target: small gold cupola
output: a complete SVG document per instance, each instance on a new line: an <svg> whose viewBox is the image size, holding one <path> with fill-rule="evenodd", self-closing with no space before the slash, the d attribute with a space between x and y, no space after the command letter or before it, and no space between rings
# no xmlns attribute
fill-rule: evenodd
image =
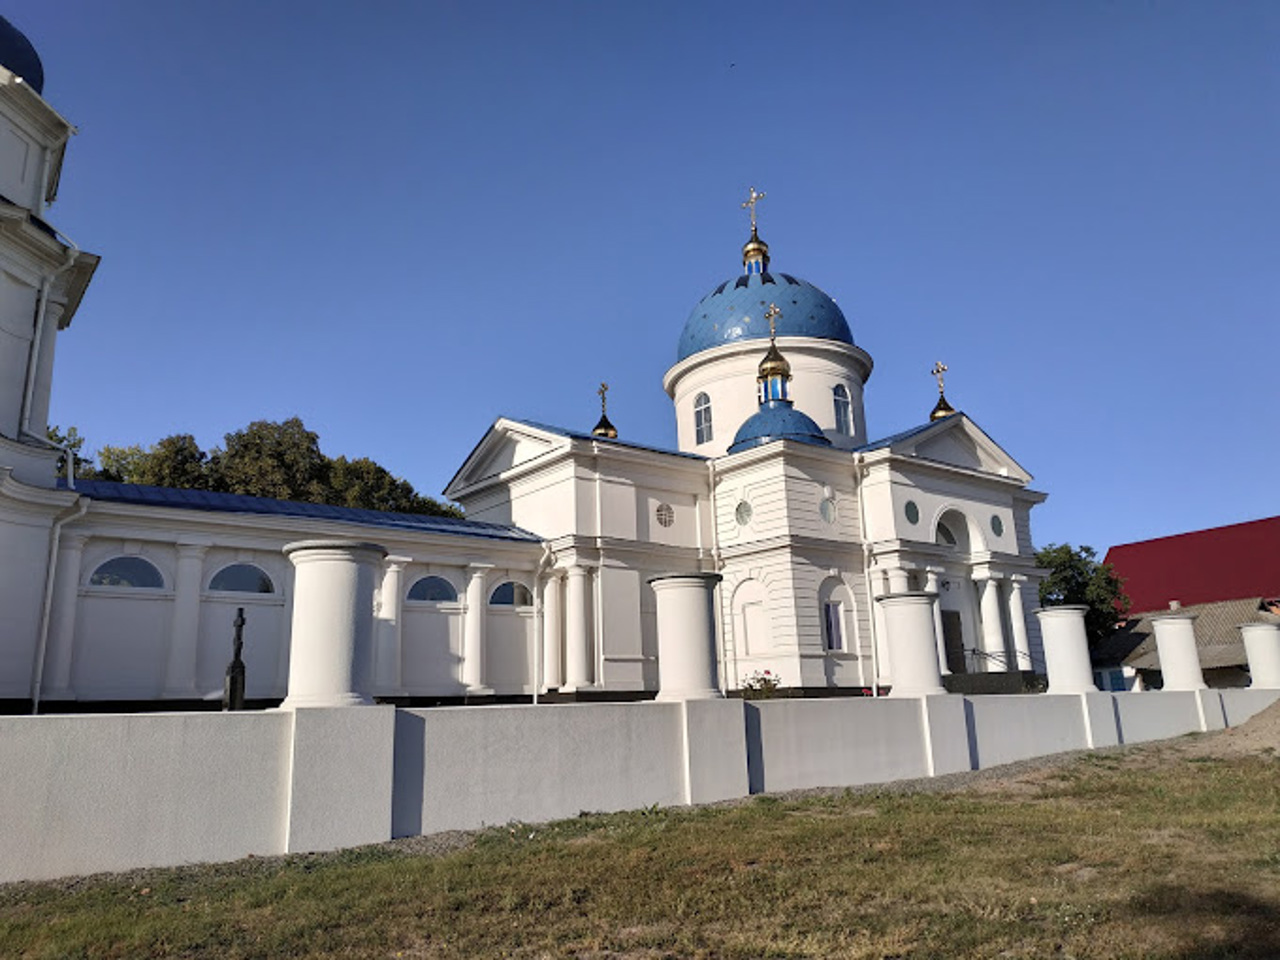
<svg viewBox="0 0 1280 960"><path fill-rule="evenodd" d="M601 417L592 430L592 435L598 437L615 440L618 436L618 432L607 416L607 394L609 387L607 383L602 382L597 392L601 401Z"/></svg>
<svg viewBox="0 0 1280 960"><path fill-rule="evenodd" d="M745 209L749 209L751 220L751 235L742 251L744 270L747 275L767 273L769 262L769 247L759 236L757 231L756 204L767 195L763 192L759 192L752 186L749 191L748 199L740 205Z"/></svg>
<svg viewBox="0 0 1280 960"><path fill-rule="evenodd" d="M939 394L939 399L930 414L930 420L935 421L943 419L957 412L946 400L944 390L944 375L949 369L943 362L937 361L930 372L937 379Z"/></svg>
<svg viewBox="0 0 1280 960"><path fill-rule="evenodd" d="M771 303L763 317L770 323L770 346L758 367L758 399L761 404L769 400L788 400L788 383L791 378L791 366L776 345L776 320L783 314L776 304Z"/></svg>

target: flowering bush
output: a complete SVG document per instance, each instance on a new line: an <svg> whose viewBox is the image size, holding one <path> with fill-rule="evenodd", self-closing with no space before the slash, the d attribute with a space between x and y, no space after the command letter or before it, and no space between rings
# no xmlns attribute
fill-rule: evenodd
<svg viewBox="0 0 1280 960"><path fill-rule="evenodd" d="M780 683L780 677L766 669L756 671L747 676L743 682L743 694L745 699L767 699L776 696Z"/></svg>

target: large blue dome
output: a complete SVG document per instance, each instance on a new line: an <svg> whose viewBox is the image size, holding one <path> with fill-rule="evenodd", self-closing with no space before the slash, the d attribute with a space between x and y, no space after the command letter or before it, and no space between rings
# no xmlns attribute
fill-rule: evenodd
<svg viewBox="0 0 1280 960"><path fill-rule="evenodd" d="M820 446L831 446L830 442L816 422L798 410L788 400L770 400L762 404L759 410L745 421L735 435L733 443L728 448L728 453L734 453L777 440L783 439Z"/></svg>
<svg viewBox="0 0 1280 960"><path fill-rule="evenodd" d="M43 94L44 73L41 61L34 47L23 33L0 15L0 65L17 75L38 94Z"/></svg>
<svg viewBox="0 0 1280 960"><path fill-rule="evenodd" d="M782 313L776 324L778 337L801 336L833 340L852 345L854 341L848 323L840 309L830 297L812 284L787 274L765 272L745 275L724 282L703 298L691 312L680 337L677 360L682 360L699 352L729 343L752 339L769 339L769 324L763 317L770 303L776 303Z"/></svg>

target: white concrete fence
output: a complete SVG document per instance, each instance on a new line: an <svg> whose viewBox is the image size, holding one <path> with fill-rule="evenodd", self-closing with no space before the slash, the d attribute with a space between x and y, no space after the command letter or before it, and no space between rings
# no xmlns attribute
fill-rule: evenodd
<svg viewBox="0 0 1280 960"><path fill-rule="evenodd" d="M294 636L311 661L292 670L289 696L280 710L255 713L0 717L0 882L346 847L431 832L645 807L706 802L805 787L858 785L977 769L1057 752L1146 741L1237 725L1280 698L1280 629L1268 624L1242 626L1254 674L1254 690L1208 690L1185 670L1180 689L1139 693L1098 693L1088 672L1082 607L1041 610L1051 692L1046 694L970 697L941 694L929 593L882 597L887 622L895 623L894 697L750 701L722 698L716 684L711 597L717 577L679 575L657 581L662 688L657 702L399 709L368 704L371 577L364 575L382 548L357 542L307 542L287 547L297 567L296 597L313 596L315 603L295 604ZM1175 617L1172 643L1187 643Z"/></svg>

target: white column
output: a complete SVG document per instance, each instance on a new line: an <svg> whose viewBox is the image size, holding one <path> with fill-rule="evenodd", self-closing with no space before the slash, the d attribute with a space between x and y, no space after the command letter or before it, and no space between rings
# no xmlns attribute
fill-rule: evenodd
<svg viewBox="0 0 1280 960"><path fill-rule="evenodd" d="M1048 683L1048 694L1073 694L1098 691L1094 683L1084 619L1088 607L1084 605L1065 605L1035 609L1040 624Z"/></svg>
<svg viewBox="0 0 1280 960"><path fill-rule="evenodd" d="M558 689L563 685L562 656L563 630L562 600L563 578L559 571L552 571L545 582L543 600L543 691Z"/></svg>
<svg viewBox="0 0 1280 960"><path fill-rule="evenodd" d="M951 673L947 661L942 614L940 603L939 574L944 571L937 568L927 568L925 591L934 595L933 611L934 627L940 673L945 676Z"/></svg>
<svg viewBox="0 0 1280 960"><path fill-rule="evenodd" d="M1272 623L1250 623L1239 626L1246 651L1251 678L1251 688L1280 689L1280 625Z"/></svg>
<svg viewBox="0 0 1280 960"><path fill-rule="evenodd" d="M42 695L42 700L59 700L74 699L75 694L71 687L71 671L82 556L87 536L81 533L69 533L64 530L61 536L55 570L55 584L50 616L49 635Z"/></svg>
<svg viewBox="0 0 1280 960"><path fill-rule="evenodd" d="M917 697L944 693L938 661L933 616L934 595L924 592L907 592L882 596L875 598L884 610L892 681L890 697Z"/></svg>
<svg viewBox="0 0 1280 960"><path fill-rule="evenodd" d="M492 564L472 564L469 568L470 574L466 591L466 608L464 619L462 682L469 693L485 693L483 663L485 642L485 620L487 612L487 598L485 593L486 579Z"/></svg>
<svg viewBox="0 0 1280 960"><path fill-rule="evenodd" d="M874 676L870 685L877 685L891 679L886 638L888 629L886 623L883 607L874 601L875 596L891 594L886 570L869 572L870 581L869 586L872 598L872 615L874 622L873 654Z"/></svg>
<svg viewBox="0 0 1280 960"><path fill-rule="evenodd" d="M659 683L658 701L721 698L714 623L714 590L722 578L713 572L662 576L648 580L655 592L657 624Z"/></svg>
<svg viewBox="0 0 1280 960"><path fill-rule="evenodd" d="M196 681L200 604L204 558L209 545L204 543L179 543L174 588L175 593L163 692L162 697L170 699L192 698L199 696ZM225 658L230 662L232 650L228 639ZM231 626L229 622L227 637L231 637Z"/></svg>
<svg viewBox="0 0 1280 960"><path fill-rule="evenodd" d="M282 548L295 567L289 684L282 708L350 706L371 703L374 591L386 549L376 544L342 540L316 540L291 543Z"/></svg>
<svg viewBox="0 0 1280 960"><path fill-rule="evenodd" d="M402 692L403 605L404 597L403 572L407 563L412 562L410 557L388 556L380 591L379 612L380 641L375 656L375 674L381 687L393 695Z"/></svg>
<svg viewBox="0 0 1280 960"><path fill-rule="evenodd" d="M1208 689L1203 677L1194 630L1195 614L1179 611L1164 614L1150 618L1154 629L1163 682L1163 691L1190 691Z"/></svg>
<svg viewBox="0 0 1280 960"><path fill-rule="evenodd" d="M984 672L1002 672L1004 668L1005 647L1001 616L999 581L990 577L978 581L981 593L980 604L982 640L982 649L988 656L984 657Z"/></svg>
<svg viewBox="0 0 1280 960"><path fill-rule="evenodd" d="M1029 638L1026 627L1026 615L1022 598L1022 587L1027 578L1019 575L1010 577L1010 586L1008 598L1009 617L1018 670L1029 671L1034 669L1031 653Z"/></svg>
<svg viewBox="0 0 1280 960"><path fill-rule="evenodd" d="M591 658L588 609L588 569L582 566L574 565L567 570L565 625L565 682L561 689L566 693L591 686Z"/></svg>

